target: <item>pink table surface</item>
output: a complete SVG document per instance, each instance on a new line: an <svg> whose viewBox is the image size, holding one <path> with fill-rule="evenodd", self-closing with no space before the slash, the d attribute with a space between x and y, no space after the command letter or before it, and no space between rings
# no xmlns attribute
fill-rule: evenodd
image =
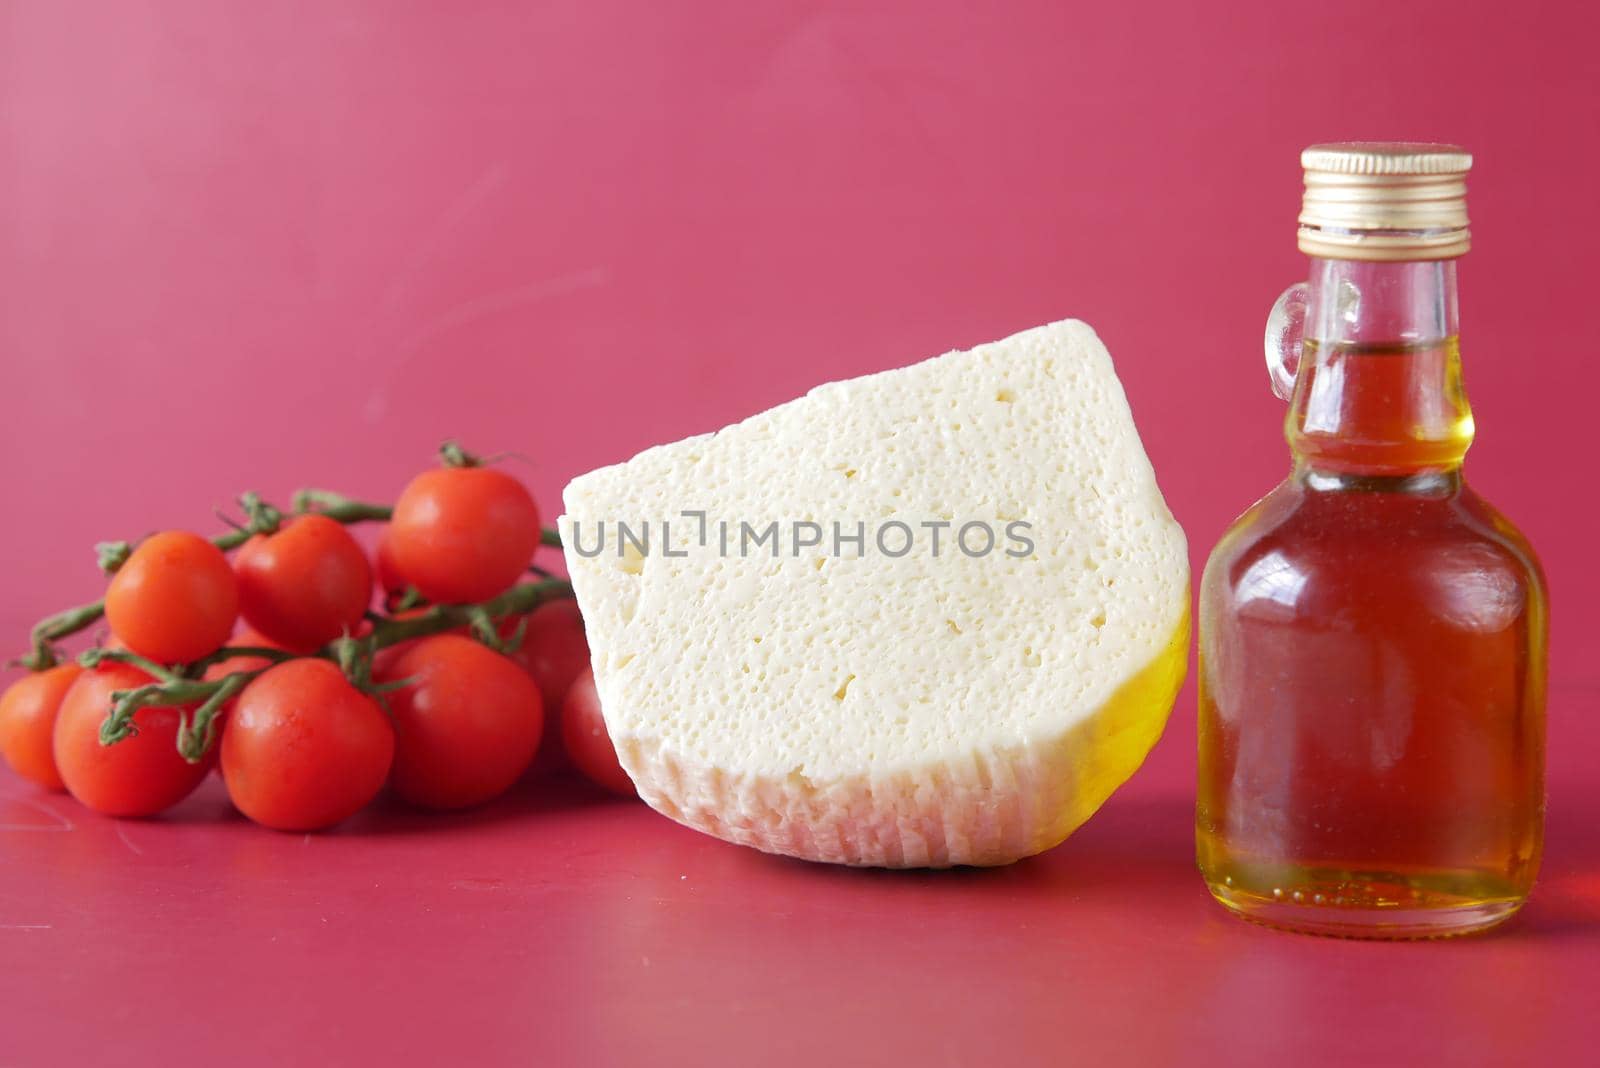
<svg viewBox="0 0 1600 1068"><path fill-rule="evenodd" d="M1549 845L1544 876L1528 911L1491 937L1442 944L1370 945L1292 937L1237 923L1209 902L1191 866L1194 690L1186 690L1149 764L1081 833L1047 855L999 872L865 873L810 867L728 847L571 784L538 784L476 814L434 820L385 805L327 836L274 835L232 816L215 782L167 818L118 825L0 774L0 1065L211 1061L614 1063L1594 1063L1600 1036L1599 570L1594 565L1595 233L1600 231L1600 8L1584 2L1127 3L692 3L0 2L0 502L0 638L16 649L33 618L99 593L90 545L174 525L214 530L213 509L246 488L280 499L306 482L389 498L446 435L511 459L553 516L567 478L655 443L720 426L831 379L882 369L1070 315L1092 322L1112 349L1159 479L1199 564L1226 523L1285 472L1280 406L1267 392L1259 345L1267 305L1305 269L1292 243L1302 145L1349 137L1453 139L1471 147L1474 250L1462 265L1466 373L1480 428L1469 477L1527 531L1544 558L1553 594Z"/></svg>
<svg viewBox="0 0 1600 1068"><path fill-rule="evenodd" d="M1152 785L1153 775L1131 786L1064 846L1008 868L934 873L844 870L773 857L718 842L571 780L533 784L474 814L433 818L385 804L328 835L280 835L234 817L216 780L162 821L118 823L0 777L0 837L8 861L0 902L3 1064L154 1062L253 1064L298 1059L319 1063L762 1064L1591 1064L1600 1032L1600 875L1591 829L1600 807L1566 789L1550 825L1550 862L1526 912L1489 936L1441 943L1379 944L1292 936L1236 921L1211 902L1192 865L1192 799ZM1159 758L1182 761L1178 738L1168 738Z"/></svg>

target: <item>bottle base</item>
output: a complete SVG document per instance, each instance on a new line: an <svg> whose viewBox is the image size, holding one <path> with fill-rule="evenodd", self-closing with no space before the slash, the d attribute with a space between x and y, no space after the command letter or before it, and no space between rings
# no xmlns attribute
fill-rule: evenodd
<svg viewBox="0 0 1600 1068"><path fill-rule="evenodd" d="M1524 899L1470 900L1426 905L1369 907L1341 905L1337 897L1315 892L1297 891L1290 895L1249 893L1229 885L1207 884L1214 898L1236 915L1249 921L1286 931L1334 937L1375 940L1409 940L1447 938L1484 931L1506 921L1522 907Z"/></svg>

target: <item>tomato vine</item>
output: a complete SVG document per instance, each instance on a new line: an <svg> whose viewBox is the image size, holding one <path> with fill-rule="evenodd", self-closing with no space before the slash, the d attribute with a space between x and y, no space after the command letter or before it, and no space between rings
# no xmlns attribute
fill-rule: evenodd
<svg viewBox="0 0 1600 1068"><path fill-rule="evenodd" d="M166 666L130 650L96 647L83 652L77 661L89 669L109 660L130 664L152 677L146 686L113 692L111 707L99 730L100 743L111 746L137 733L136 714L141 708L163 706L192 707L184 716L178 734L178 751L190 762L199 762L215 741L221 712L265 667L204 678L207 669L233 659L247 657L276 663L308 656L333 661L357 688L378 698L405 682L378 684L372 678L372 660L378 651L408 641L467 627L475 639L500 653L514 651L522 639L522 624L508 637L501 636L501 620L525 617L545 602L573 595L571 584L533 567L537 580L518 583L489 599L475 604L426 604L411 591L399 606L411 610L401 617L368 613L365 633L341 636L312 653L300 654L262 646L227 646L185 665ZM237 500L245 521L209 540L223 552L238 548L253 536L274 534L292 517L316 514L346 525L391 520L390 506L358 500L324 489L303 489L294 493L287 513L251 492ZM31 649L15 662L33 672L49 670L64 661L57 643L96 624L105 614L105 599L65 609L38 622L30 632ZM135 543L120 541L96 545L99 566L112 575L128 560ZM446 443L440 454L447 466L475 466L482 462L453 443ZM540 545L561 547L558 531L541 527Z"/></svg>

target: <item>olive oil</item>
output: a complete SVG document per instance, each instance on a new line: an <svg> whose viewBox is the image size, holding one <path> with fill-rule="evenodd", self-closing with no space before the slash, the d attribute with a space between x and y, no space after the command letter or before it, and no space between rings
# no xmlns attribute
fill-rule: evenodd
<svg viewBox="0 0 1600 1068"><path fill-rule="evenodd" d="M1197 862L1215 898L1245 918L1308 932L1366 937L1429 937L1481 929L1507 918L1525 902L1537 872L1542 842L1546 596L1538 562L1523 535L1464 482L1461 464L1475 430L1462 381L1456 319L1454 259L1365 261L1328 256L1314 259L1303 346L1285 428L1294 461L1290 477L1237 521L1215 548L1202 578L1200 606L1200 754L1197 830Z"/></svg>
<svg viewBox="0 0 1600 1068"><path fill-rule="evenodd" d="M1522 537L1454 471L1436 466L1460 441L1465 412L1438 411L1440 438L1405 441L1386 436L1395 381L1407 360L1455 360L1439 347L1425 352L1347 351L1333 356L1348 369L1342 386L1357 426L1374 430L1342 447L1327 439L1308 449L1294 476L1249 512L1214 552L1202 582L1201 704L1202 757L1197 818L1199 864L1219 901L1252 918L1332 933L1426 935L1487 924L1512 913L1526 897L1538 866L1542 817L1543 690L1529 670L1544 652L1544 594L1533 557ZM1421 459L1410 473L1366 473L1403 467Z"/></svg>

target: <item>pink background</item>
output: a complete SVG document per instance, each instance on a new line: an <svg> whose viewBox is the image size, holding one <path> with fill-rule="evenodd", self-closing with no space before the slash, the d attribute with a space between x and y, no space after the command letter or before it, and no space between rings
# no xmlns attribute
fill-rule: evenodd
<svg viewBox="0 0 1600 1068"><path fill-rule="evenodd" d="M1543 556L1553 592L1550 856L1528 928L1452 959L1551 977L1550 998L1592 981L1600 903L1600 793L1591 785L1600 671L1591 454L1597 370L1591 317L1600 158L1600 15L1591 3L863 4L831 3L52 3L0 2L0 359L3 367L4 633L17 650L33 617L99 592L90 544L178 524L213 530L212 509L246 488L279 498L306 482L389 498L443 437L526 455L520 469L552 516L567 478L652 444L722 425L831 379L887 368L1065 316L1087 319L1111 347L1169 504L1188 532L1196 570L1229 520L1285 474L1281 405L1270 395L1260 356L1263 317L1278 291L1305 274L1293 237L1303 144L1351 137L1453 140L1473 150L1473 250L1461 269L1466 373L1481 432L1467 469L1475 484L1523 527ZM1175 896L1197 894L1182 827L1195 763L1192 684L1148 767L1107 810L1108 826L1151 827ZM1314 992L1316 974L1357 977L1399 959L1222 924L1204 927L1288 963L1255 978L1255 997ZM1534 1034L1549 1052L1577 1048L1578 1004L1549 1006ZM10 874L13 913L62 861L42 852ZM1203 899L1159 943L1104 958L1159 969ZM1042 1042L1075 995L1035 987ZM1423 1046L1454 1018L1442 1000L1436 1018L1387 1023ZM1488 973L1452 999L1478 1018L1495 1008ZM1348 1021L1316 1048L1370 1053ZM1227 964L1173 949L1203 985ZM113 907L79 884L47 885L90 910ZM852 883L834 874L820 892L850 907ZM1306 1000L1285 1043L1321 1026ZM43 995L30 983L37 1022L62 1009ZM846 1003L809 1006L849 1030ZM1429 984L1432 965L1417 965L1406 994ZM894 913L881 879L864 884ZM448 866L448 836L428 840Z"/></svg>

